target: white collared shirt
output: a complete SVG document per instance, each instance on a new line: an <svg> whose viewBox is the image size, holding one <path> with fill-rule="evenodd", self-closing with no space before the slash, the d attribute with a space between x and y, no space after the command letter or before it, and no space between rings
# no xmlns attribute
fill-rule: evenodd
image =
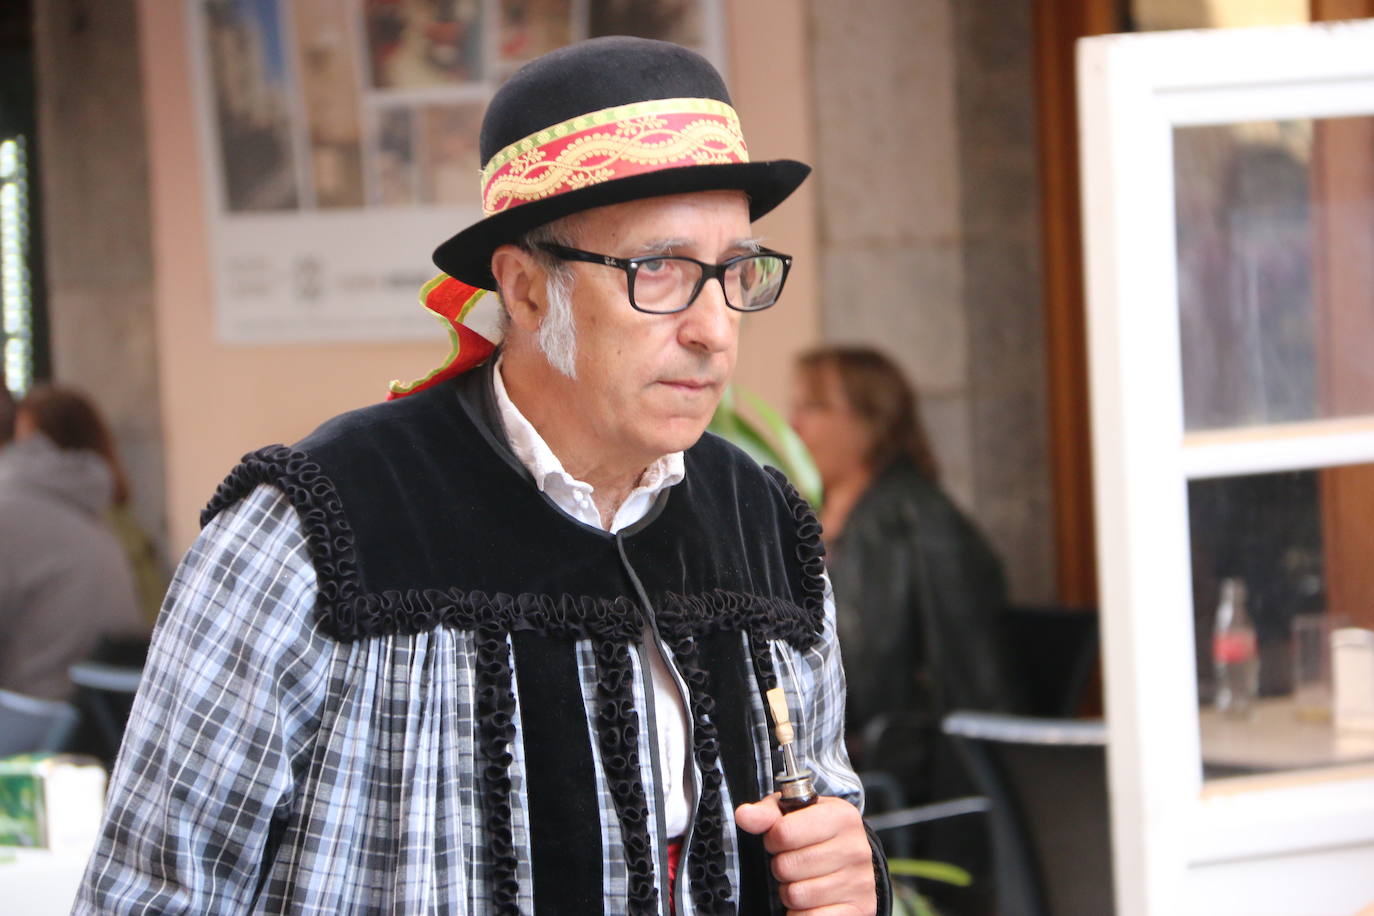
<svg viewBox="0 0 1374 916"><path fill-rule="evenodd" d="M495 399L506 436L514 454L533 477L536 486L562 511L591 527L603 528L591 485L572 477L538 432L510 398L503 381L500 357L492 375ZM653 684L667 835L672 838L686 833L690 810L686 772L687 718L682 696L659 651L648 651ZM641 520L648 513L659 493L685 479L684 453L675 451L656 460L645 469L636 486L616 510L610 526L603 529L614 533ZM658 650L657 640L646 634L645 647Z"/></svg>

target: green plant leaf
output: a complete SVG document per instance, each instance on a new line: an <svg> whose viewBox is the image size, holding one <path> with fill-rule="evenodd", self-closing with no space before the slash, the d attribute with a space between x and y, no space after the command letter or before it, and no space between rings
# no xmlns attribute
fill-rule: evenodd
<svg viewBox="0 0 1374 916"><path fill-rule="evenodd" d="M761 465L777 466L779 461L775 451L769 442L765 440L750 426L744 423L739 423L734 431L731 441L745 452L754 460Z"/></svg>
<svg viewBox="0 0 1374 916"><path fill-rule="evenodd" d="M889 873L894 876L921 878L962 887L971 886L972 878L969 872L959 867L946 863L923 860L897 858L888 860Z"/></svg>
<svg viewBox="0 0 1374 916"><path fill-rule="evenodd" d="M819 473L805 445L780 414L758 396L729 384L724 390L720 401L707 429L738 446L760 464L772 466L781 470L811 505L819 509L822 493ZM751 413L740 412L739 405L741 398L747 403Z"/></svg>
<svg viewBox="0 0 1374 916"><path fill-rule="evenodd" d="M759 396L741 389L740 395L762 422L781 460L779 467L803 496L815 507L819 507L822 494L822 489L819 473L806 446L782 415Z"/></svg>
<svg viewBox="0 0 1374 916"><path fill-rule="evenodd" d="M735 406L735 397L732 385L727 385L723 391L722 396L707 428L711 432L724 438L728 441L735 442L741 428L741 421Z"/></svg>
<svg viewBox="0 0 1374 916"><path fill-rule="evenodd" d="M940 916L935 909L926 898L906 883L894 880L892 884L893 896L892 916Z"/></svg>
<svg viewBox="0 0 1374 916"><path fill-rule="evenodd" d="M733 384L725 387L720 401L707 428L711 432L720 436L745 451L756 463L777 466L780 462L775 449L737 410L737 403Z"/></svg>

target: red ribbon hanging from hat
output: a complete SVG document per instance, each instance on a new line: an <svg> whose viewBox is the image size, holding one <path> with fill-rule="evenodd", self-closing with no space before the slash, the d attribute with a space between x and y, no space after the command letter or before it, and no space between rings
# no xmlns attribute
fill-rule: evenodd
<svg viewBox="0 0 1374 916"><path fill-rule="evenodd" d="M406 383L394 379L390 384L387 400L392 400L422 391L446 381L482 364L489 358L500 338L497 319L500 304L489 291L471 286L442 273L421 288L420 299L424 307L446 323L451 345L450 353L441 365L422 378Z"/></svg>

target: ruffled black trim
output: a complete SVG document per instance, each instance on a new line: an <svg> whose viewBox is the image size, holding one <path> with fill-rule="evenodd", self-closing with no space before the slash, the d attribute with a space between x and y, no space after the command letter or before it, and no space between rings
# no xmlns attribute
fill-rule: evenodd
<svg viewBox="0 0 1374 916"><path fill-rule="evenodd" d="M508 632L527 631L570 638L637 639L646 623L641 609L629 597L603 598L589 596L497 593L449 588L359 594L354 600L341 603L330 610L320 606L317 612L328 633L344 642L391 634L408 635L427 632L435 628L474 630L490 624Z"/></svg>
<svg viewBox="0 0 1374 916"><path fill-rule="evenodd" d="M821 597L812 602L810 589L804 589L809 607L803 607L783 599L745 594L720 589L701 595L664 594L658 618L659 629L671 646L715 630L742 631L746 633L753 666L761 693L778 685L769 644L773 640L784 640L802 652L810 648L820 639L824 622L823 584L819 583Z"/></svg>
<svg viewBox="0 0 1374 916"><path fill-rule="evenodd" d="M803 609L817 621L817 633L823 617L824 592L825 552L822 537L822 528L811 505L803 498L783 474L775 468L767 467L766 471L780 487L796 525L797 544L795 550L795 557L801 568L803 597L802 602Z"/></svg>
<svg viewBox="0 0 1374 916"><path fill-rule="evenodd" d="M318 582L317 619L323 631L344 642L386 635L411 635L442 627L473 631L489 623L510 632L524 630L576 638L637 640L646 624L640 607L626 596L612 599L585 596L490 593L453 588L365 593L360 581L354 536L333 483L307 454L283 445L272 445L248 454L230 473L200 516L203 525L262 483L280 488L299 515ZM823 554L819 524L809 506L781 475L769 469L781 486L797 525L795 555L802 571L802 604L718 589L700 596L665 595L659 623L666 637L695 636L713 629L746 630L755 643L782 638L803 650L815 644L823 626Z"/></svg>
<svg viewBox="0 0 1374 916"><path fill-rule="evenodd" d="M680 627L672 634L664 631L664 638L672 652L688 689L690 711L693 719L693 755L701 774L701 793L695 816L690 848L685 851L689 884L696 910L702 914L733 913L734 889L729 879L723 838L726 821L724 814L721 787L723 783L718 732L715 723L715 701L709 692L708 675L700 662L696 637L691 631Z"/></svg>
<svg viewBox="0 0 1374 916"><path fill-rule="evenodd" d="M763 639L784 639L802 651L819 641L824 621L823 604L818 600L813 608L798 605L785 599L740 593L723 589L716 589L699 595L665 593L661 598L657 621L661 633L669 640L700 636L712 631L744 631Z"/></svg>
<svg viewBox="0 0 1374 916"><path fill-rule="evenodd" d="M259 484L270 484L281 490L298 513L318 582L317 613L325 631L342 638L335 620L338 608L351 606L361 596L354 536L333 483L308 455L284 445L271 445L246 455L221 484L201 514L202 527L224 509L240 500Z"/></svg>
<svg viewBox="0 0 1374 916"><path fill-rule="evenodd" d="M657 914L658 896L649 830L649 811L645 789L640 779L639 732L633 692L634 675L629 647L622 641L597 640L594 644L598 676L597 736L605 775L620 822L627 871L629 912L635 914Z"/></svg>
<svg viewBox="0 0 1374 916"><path fill-rule="evenodd" d="M771 650L771 645L767 639L758 638L751 634L748 640L748 644L755 676L761 695L778 686L777 678Z"/></svg>
<svg viewBox="0 0 1374 916"><path fill-rule="evenodd" d="M574 638L638 640L646 622L638 604L625 596L610 599L587 596L490 593L453 588L365 593L360 581L354 536L333 483L307 454L283 445L272 445L250 453L229 474L201 514L202 526L262 483L279 488L298 513L318 582L316 617L322 630L339 641L349 642L384 635L413 635L441 627L475 631L489 624L506 632L525 630Z"/></svg>
<svg viewBox="0 0 1374 916"><path fill-rule="evenodd" d="M515 738L514 712L516 703L512 688L512 674L506 632L493 622L486 622L478 628L475 639L477 656L477 710L480 753L485 763L479 774L479 783L482 789L484 818L491 864L491 895L497 914L519 914L519 887L513 829L510 768L514 758L509 749Z"/></svg>

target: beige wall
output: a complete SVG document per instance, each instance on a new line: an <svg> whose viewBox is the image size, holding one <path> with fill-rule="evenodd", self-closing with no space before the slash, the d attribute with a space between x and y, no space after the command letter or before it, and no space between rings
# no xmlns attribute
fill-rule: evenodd
<svg viewBox="0 0 1374 916"><path fill-rule="evenodd" d="M811 88L807 14L804 0L727 0L728 82L748 140L752 159L792 158L815 164L815 130ZM744 318L740 359L736 377L741 386L759 394L781 410L787 403L789 364L793 355L816 342L820 336L819 251L817 236L817 178L814 174L787 203L758 222L756 228L769 246L793 255L796 259L783 300L772 311Z"/></svg>
<svg viewBox="0 0 1374 916"><path fill-rule="evenodd" d="M246 451L261 445L298 439L330 414L381 399L388 379L423 374L445 354L447 343L438 327L433 345L228 346L214 339L201 158L193 113L184 5L166 0L140 0L139 8L151 189L156 332L165 447L170 544L176 554L189 545L197 529L197 514L227 470ZM737 0L728 4L729 78L755 159L787 155L809 161L811 135L801 0ZM815 339L819 325L815 289L814 191L808 189L759 224L771 244L798 257L784 306L748 320L742 343L739 382L779 404L783 402L787 361L793 351ZM396 302L396 308L420 308L412 298Z"/></svg>

